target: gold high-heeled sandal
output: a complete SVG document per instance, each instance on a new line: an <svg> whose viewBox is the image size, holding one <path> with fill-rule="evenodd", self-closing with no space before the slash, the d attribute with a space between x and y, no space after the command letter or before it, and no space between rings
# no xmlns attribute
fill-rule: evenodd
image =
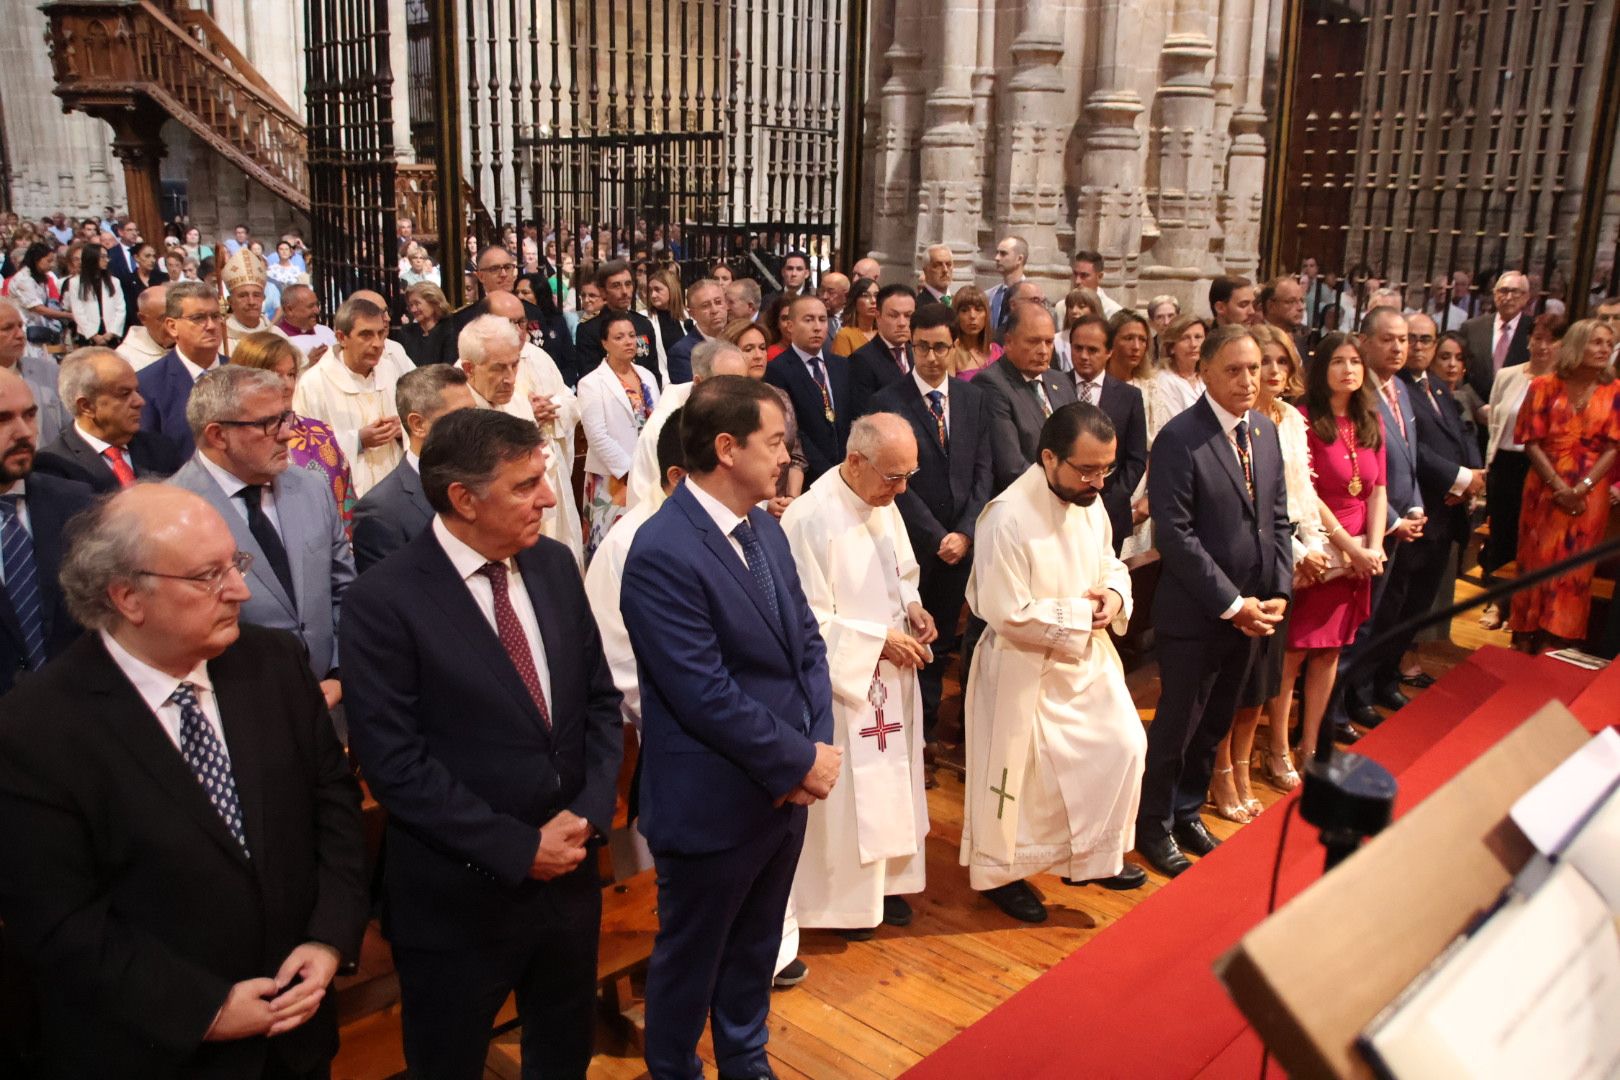
<svg viewBox="0 0 1620 1080"><path fill-rule="evenodd" d="M1222 804L1211 798L1210 803L1216 815L1226 820L1241 824L1251 823L1252 818L1248 811L1239 803L1235 804ZM1213 777L1233 774L1233 768L1215 770Z"/></svg>

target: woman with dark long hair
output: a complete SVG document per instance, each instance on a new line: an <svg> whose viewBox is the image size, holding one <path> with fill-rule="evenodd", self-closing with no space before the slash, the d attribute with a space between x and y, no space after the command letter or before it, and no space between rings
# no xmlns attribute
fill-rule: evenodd
<svg viewBox="0 0 1620 1080"><path fill-rule="evenodd" d="M126 305L121 284L106 267L105 252L98 244L83 245L77 275L65 283L64 297L72 313L78 340L85 345L112 346L122 339L126 318Z"/></svg>
<svg viewBox="0 0 1620 1080"><path fill-rule="evenodd" d="M845 356L851 355L869 342L876 331L876 301L877 283L870 279L858 278L853 283L846 299L840 329L833 339L832 351Z"/></svg>
<svg viewBox="0 0 1620 1080"><path fill-rule="evenodd" d="M1313 481L1328 535L1330 564L1314 584L1297 589L1290 611L1288 641L1281 686L1292 687L1303 665L1305 678L1300 754L1302 760L1312 754L1336 675L1339 656L1371 613L1372 578L1384 569L1383 542L1387 509L1384 432L1359 346L1351 335L1331 332L1320 341L1306 370L1304 405Z"/></svg>

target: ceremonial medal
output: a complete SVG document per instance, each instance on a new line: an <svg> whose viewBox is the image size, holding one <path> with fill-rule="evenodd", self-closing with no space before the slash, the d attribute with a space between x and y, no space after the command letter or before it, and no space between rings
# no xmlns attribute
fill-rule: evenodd
<svg viewBox="0 0 1620 1080"><path fill-rule="evenodd" d="M1363 489L1363 485L1359 476L1354 476L1348 483L1347 488L1349 495L1353 497L1359 497Z"/></svg>
<svg viewBox="0 0 1620 1080"><path fill-rule="evenodd" d="M1352 474L1347 484L1348 494L1353 498L1357 498L1362 494L1364 487L1360 473L1357 453L1359 448L1357 443L1352 437L1354 433L1354 426L1353 421L1339 424L1340 433L1347 450L1348 460Z"/></svg>

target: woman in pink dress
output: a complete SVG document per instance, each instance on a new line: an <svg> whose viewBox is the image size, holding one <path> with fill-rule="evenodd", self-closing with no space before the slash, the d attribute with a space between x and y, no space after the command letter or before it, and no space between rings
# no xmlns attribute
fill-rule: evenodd
<svg viewBox="0 0 1620 1080"><path fill-rule="evenodd" d="M1314 584L1297 589L1291 610L1282 686L1293 686L1302 664L1306 667L1300 756L1303 761L1313 750L1335 679L1340 653L1371 613L1372 578L1384 571L1383 541L1387 509L1383 429L1373 394L1366 382L1363 358L1353 337L1335 332L1326 336L1316 348L1306 373L1305 414L1313 480L1331 547L1332 563Z"/></svg>

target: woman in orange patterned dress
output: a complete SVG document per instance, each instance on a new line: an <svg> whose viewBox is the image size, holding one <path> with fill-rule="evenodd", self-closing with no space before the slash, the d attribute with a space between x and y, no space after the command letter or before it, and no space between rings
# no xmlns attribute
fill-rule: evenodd
<svg viewBox="0 0 1620 1080"><path fill-rule="evenodd" d="M290 465L311 471L322 477L335 499L346 533L352 533L352 519L356 500L349 466L332 429L322 421L297 415L290 429L292 436L288 445ZM286 408L290 409L300 355L299 350L284 336L271 330L246 335L235 346L230 359L233 364L271 371L283 377L286 388Z"/></svg>
<svg viewBox="0 0 1620 1080"><path fill-rule="evenodd" d="M1531 466L1523 491L1517 557L1520 574L1537 570L1597 545L1604 535L1609 517L1609 473L1620 447L1620 414L1616 410L1620 388L1609 362L1616 338L1609 327L1593 318L1576 322L1563 337L1553 372L1532 380L1518 418L1514 439L1524 444ZM1546 646L1580 642L1586 635L1593 567L1589 565L1513 597L1510 623L1515 648L1533 653Z"/></svg>

